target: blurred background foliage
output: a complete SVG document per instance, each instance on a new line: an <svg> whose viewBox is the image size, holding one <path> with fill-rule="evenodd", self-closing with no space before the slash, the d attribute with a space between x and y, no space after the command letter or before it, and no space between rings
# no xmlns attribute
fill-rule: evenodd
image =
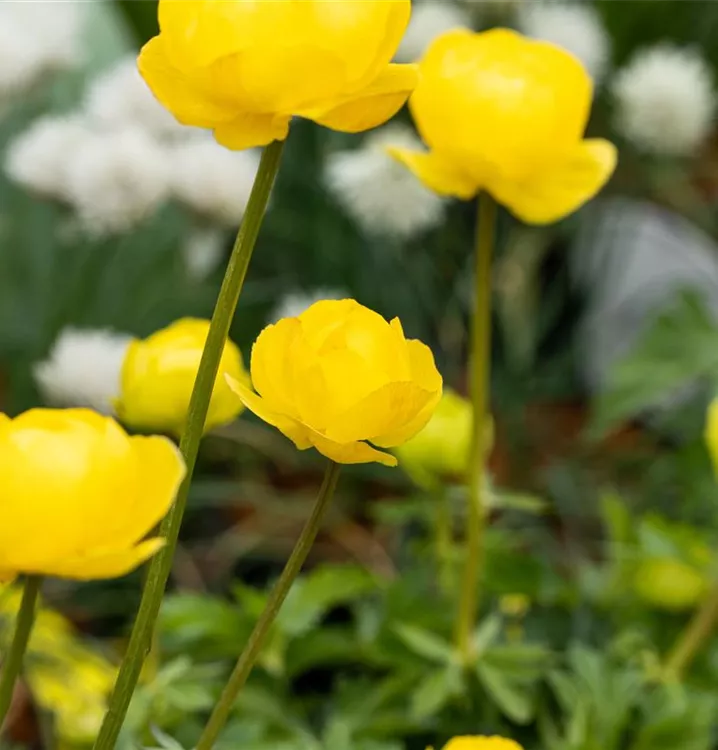
<svg viewBox="0 0 718 750"><path fill-rule="evenodd" d="M715 580L718 519L715 479L702 439L703 416L718 375L718 152L714 121L718 56L718 4L702 0L602 0L571 3L416 1L415 47L458 19L479 29L507 24L566 45L593 66L597 99L588 132L616 140L622 157L615 179L600 198L561 224L538 230L501 214L494 288L492 506L482 618L474 636L476 663L463 670L451 643L462 542L464 487L456 475L419 487L402 471L373 466L348 468L307 572L294 589L221 745L259 750L422 750L461 733L503 733L532 750L706 750L718 747L718 642L711 639L680 683L665 679L664 656ZM252 173L250 160L222 169L229 152L197 160L192 139L160 121L136 88L101 78L156 32L156 3L126 0L62 4L83 15L70 65L62 55L27 84L19 67L0 72L0 404L10 414L44 403L96 405L94 393L111 396L114 382L103 347L58 344L69 329L143 336L184 315L209 317ZM372 135L351 138L296 121L231 333L246 355L260 329L279 315L296 313L314 296L350 295L388 317L400 316L407 334L431 345L447 385L464 394L475 207L457 203L436 205L384 162ZM321 463L249 416L206 438L159 636L126 726L122 747L190 748L300 528L320 479ZM3 748L86 747L96 730L141 585L137 574L109 585L51 583ZM82 136L98 146L84 171L66 133L21 149L20 142L46 117L95 119ZM121 146L122 110L152 123L150 144L135 135ZM6 643L18 595L11 587L0 594L0 649ZM132 169L160 150L163 179ZM412 120L404 111L385 138L405 137ZM103 220L132 215L119 230L92 223L103 205ZM0 33L11 12L0 6Z"/></svg>

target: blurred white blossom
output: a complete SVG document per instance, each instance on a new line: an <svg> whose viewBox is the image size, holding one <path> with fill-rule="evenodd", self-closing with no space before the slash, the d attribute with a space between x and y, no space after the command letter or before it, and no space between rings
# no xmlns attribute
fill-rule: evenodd
<svg viewBox="0 0 718 750"><path fill-rule="evenodd" d="M349 296L344 291L330 288L319 288L310 292L299 291L291 292L281 299L273 311L270 317L270 322L274 323L283 318L297 317L316 302L323 300L336 300L345 299Z"/></svg>
<svg viewBox="0 0 718 750"><path fill-rule="evenodd" d="M166 151L144 131L136 128L128 128L119 132L90 134L73 157L68 168L68 192L70 201L87 230L96 234L106 234L126 231L153 213L169 195L169 160Z"/></svg>
<svg viewBox="0 0 718 750"><path fill-rule="evenodd" d="M8 145L3 169L11 180L45 196L63 200L69 200L67 187L68 167L90 134L85 122L81 117L48 116L37 120Z"/></svg>
<svg viewBox="0 0 718 750"><path fill-rule="evenodd" d="M387 154L386 147L391 145L412 149L422 149L422 144L409 128L397 125L389 125L375 132L366 138L362 147L357 150L338 152L329 156L325 170L325 180L330 190L344 208L365 232L407 238L438 225L443 218L446 204L444 200L422 185L409 171Z"/></svg>
<svg viewBox="0 0 718 750"><path fill-rule="evenodd" d="M462 8L449 0L427 0L422 3L416 3L413 8L410 22L395 57L398 62L414 62L422 57L426 49L434 38L445 31L456 28L471 28L471 20L467 12Z"/></svg>
<svg viewBox="0 0 718 750"><path fill-rule="evenodd" d="M0 96L15 95L35 83L46 73L73 67L80 60L82 23L85 9L81 2L63 2L59 0L11 1L0 2Z"/></svg>
<svg viewBox="0 0 718 750"><path fill-rule="evenodd" d="M121 369L127 347L131 340L131 336L106 330L86 330L67 328L60 333L46 360L35 365L32 372L37 385L45 401L55 406L78 407L88 407L105 414L113 414L113 400L119 396Z"/></svg>
<svg viewBox="0 0 718 750"><path fill-rule="evenodd" d="M616 128L642 150L670 155L688 155L701 145L711 130L716 107L713 77L707 63L697 50L661 44L640 51L616 76L613 86L616 108Z"/></svg>
<svg viewBox="0 0 718 750"><path fill-rule="evenodd" d="M200 214L227 226L236 227L244 213L251 191L259 163L259 156L253 151L232 152L219 145L210 137L197 136L177 145L172 152L171 189L174 196Z"/></svg>
<svg viewBox="0 0 718 750"><path fill-rule="evenodd" d="M190 232L184 241L181 250L183 261L189 277L199 281L208 277L217 267L223 258L227 245L225 232L217 228L204 228L197 228Z"/></svg>
<svg viewBox="0 0 718 750"><path fill-rule="evenodd" d="M603 78L610 58L610 39L595 8L583 2L554 2L550 0L534 0L521 6L519 12L519 25L522 32L528 36L550 42L567 50L580 60L591 77L597 82Z"/></svg>
<svg viewBox="0 0 718 750"><path fill-rule="evenodd" d="M118 62L117 64L94 79L87 92L85 100L85 109L90 118L101 127L111 130L119 127L134 126L142 128L159 137L169 137L182 135L191 130L179 124L174 118L156 99L140 74L137 65L137 55L133 54Z"/></svg>

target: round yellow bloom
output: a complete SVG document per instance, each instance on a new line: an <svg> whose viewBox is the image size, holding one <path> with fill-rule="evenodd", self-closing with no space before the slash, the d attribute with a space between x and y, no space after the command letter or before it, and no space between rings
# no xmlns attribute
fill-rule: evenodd
<svg viewBox="0 0 718 750"><path fill-rule="evenodd" d="M122 368L120 396L116 405L118 414L123 422L137 429L155 430L175 434L181 433L184 425L191 395L209 329L209 321L187 318L180 320L142 340L134 340L128 348ZM234 421L243 408L230 390L224 378L225 373L239 380L247 379L240 351L234 343L228 340L225 345L211 399L204 430Z"/></svg>
<svg viewBox="0 0 718 750"><path fill-rule="evenodd" d="M444 746L443 750L523 750L519 744L512 740L496 736L487 737L485 736L460 736L452 739Z"/></svg>
<svg viewBox="0 0 718 750"><path fill-rule="evenodd" d="M367 441L384 448L397 446L415 435L427 422L441 397L442 381L429 348L419 341L406 339L398 318L387 323L381 316L352 300L329 300L317 302L297 318L286 318L264 329L253 346L251 360L251 374L256 394L241 382L228 378L231 387L249 409L290 438L300 450L312 447L338 463L378 462L392 466L397 464L396 458L369 445Z"/></svg>
<svg viewBox="0 0 718 750"><path fill-rule="evenodd" d="M414 481L421 486L430 487L443 477L450 476L460 477L465 474L470 453L473 420L471 403L453 391L445 389L442 398L428 423L420 432L408 441L395 449L402 466Z"/></svg>
<svg viewBox="0 0 718 750"><path fill-rule="evenodd" d="M706 593L710 583L706 575L687 563L673 558L653 558L642 562L639 566L634 579L634 590L638 597L646 603L658 609L676 612L691 609L697 605Z"/></svg>
<svg viewBox="0 0 718 750"><path fill-rule="evenodd" d="M580 62L569 53L547 42L530 40L510 30L496 29L481 33L455 29L437 37L420 63L420 81L410 100L410 108L421 136L431 151L423 153L394 148L391 153L413 171L430 188L441 194L469 199L485 189L523 221L534 224L550 223L568 215L597 193L615 169L616 147L602 139L582 140L592 101L592 81Z"/></svg>
<svg viewBox="0 0 718 750"><path fill-rule="evenodd" d="M418 80L416 66L390 64L407 26L411 11L410 0L182 0L159 0L160 33L144 46L139 57L140 72L158 99L183 124L213 129L218 142L234 150L269 144L286 138L291 117L297 115L342 132L359 132L382 124L400 109Z"/></svg>
<svg viewBox="0 0 718 750"><path fill-rule="evenodd" d="M40 574L84 580L110 578L126 574L155 553L163 544L163 539L142 540L169 510L185 471L183 459L171 441L162 437L129 437L114 420L85 409L52 410L34 409L12 419L0 414L0 571L6 579L15 574Z"/></svg>

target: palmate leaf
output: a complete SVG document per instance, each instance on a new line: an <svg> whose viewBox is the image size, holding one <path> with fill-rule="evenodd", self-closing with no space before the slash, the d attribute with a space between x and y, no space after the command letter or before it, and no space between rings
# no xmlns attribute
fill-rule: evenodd
<svg viewBox="0 0 718 750"><path fill-rule="evenodd" d="M489 697L493 701L503 714L518 724L528 724L534 716L535 704L533 690L525 685L510 679L506 674L484 662L480 661L476 666L476 671L478 678Z"/></svg>
<svg viewBox="0 0 718 750"><path fill-rule="evenodd" d="M623 421L637 416L678 392L682 388L703 378L715 378L718 374L718 327L698 295L686 291L670 308L657 317L644 336L627 357L614 366L605 390L596 400L593 407L592 435L599 436Z"/></svg>
<svg viewBox="0 0 718 750"><path fill-rule="evenodd" d="M376 590L378 584L375 578L362 567L353 565L320 566L295 582L277 618L277 627L286 635L294 637L304 634L311 630L329 610L352 601L364 595Z"/></svg>
<svg viewBox="0 0 718 750"><path fill-rule="evenodd" d="M411 711L412 717L419 721L435 716L445 707L454 696L461 694L464 688L461 669L458 665L450 665L444 668L431 673L424 678L412 695L411 704Z"/></svg>
<svg viewBox="0 0 718 750"><path fill-rule="evenodd" d="M456 654L452 645L429 631L410 624L399 624L394 627L394 631L401 641L414 653L430 661L441 664L452 664L456 659Z"/></svg>

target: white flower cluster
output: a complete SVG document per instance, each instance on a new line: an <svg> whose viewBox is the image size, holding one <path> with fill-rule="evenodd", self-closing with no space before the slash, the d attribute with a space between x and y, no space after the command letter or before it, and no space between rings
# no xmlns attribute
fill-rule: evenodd
<svg viewBox="0 0 718 750"><path fill-rule="evenodd" d="M708 136L714 123L716 100L713 76L707 63L698 50L663 44L659 44L640 51L617 75L613 83L613 93L616 107L615 122L617 130L638 147L647 152L676 156L686 156L695 152Z"/></svg>
<svg viewBox="0 0 718 750"><path fill-rule="evenodd" d="M16 96L43 78L46 74L74 67L79 62L83 19L83 4L75 2L62 2L58 0L36 0L32 2L14 2L7 0L0 3L0 99Z"/></svg>
<svg viewBox="0 0 718 750"><path fill-rule="evenodd" d="M520 6L518 17L518 25L525 35L552 43L565 49L579 59L595 82L600 82L604 76L610 58L611 46L609 37L594 7L582 2L557 2L550 0L533 0Z"/></svg>
<svg viewBox="0 0 718 750"><path fill-rule="evenodd" d="M213 227L197 227L188 234L181 248L182 257L187 274L190 278L200 281L207 278L219 265L227 249L227 238L225 232Z"/></svg>
<svg viewBox="0 0 718 750"><path fill-rule="evenodd" d="M189 206L200 214L228 227L236 227L245 210L259 164L258 154L253 151L229 151L205 134L201 133L173 145L170 155L171 171L170 177L172 194L181 202Z"/></svg>
<svg viewBox="0 0 718 750"><path fill-rule="evenodd" d="M35 381L44 400L53 406L91 408L103 414L113 414L113 402L119 395L121 371L126 350L133 337L106 330L86 330L66 328L58 336L46 360L35 365L33 372Z"/></svg>
<svg viewBox="0 0 718 750"><path fill-rule="evenodd" d="M254 152L233 153L218 145L208 133L180 125L156 100L137 70L136 59L133 54L99 76L89 87L82 108L70 115L40 118L8 145L5 160L5 170L10 179L43 196L63 202L72 208L88 232L99 235L127 232L152 214L171 197L186 205L204 220L223 226L235 228L244 213L258 164L258 158Z"/></svg>
<svg viewBox="0 0 718 750"><path fill-rule="evenodd" d="M385 152L389 145L421 150L422 144L410 128L392 124L374 132L366 138L362 147L356 150L338 152L330 155L325 170L325 181L330 191L345 210L367 234L384 235L401 239L407 239L438 225L444 217L445 201L420 183L410 172Z"/></svg>

